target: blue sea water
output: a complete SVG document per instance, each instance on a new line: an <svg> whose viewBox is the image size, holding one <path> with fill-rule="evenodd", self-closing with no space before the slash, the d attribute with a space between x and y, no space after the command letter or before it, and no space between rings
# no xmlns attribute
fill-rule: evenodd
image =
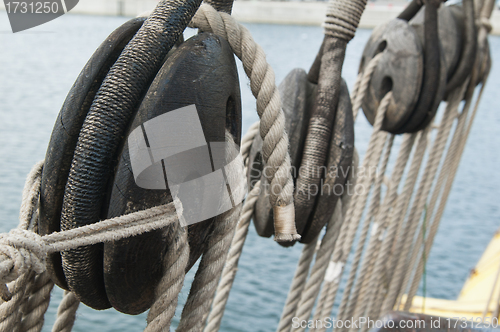
<svg viewBox="0 0 500 332"><path fill-rule="evenodd" d="M5 12L0 12L0 233L16 227L24 179L34 163L43 159L54 122L67 93L83 66L104 38L127 19L118 17L108 17L67 15L34 29L15 34L11 33ZM500 144L500 116L497 90L500 84L500 37L489 37L494 66L458 172L427 266L427 296L452 299L457 296L466 278L500 224L500 214L498 202L500 181L498 148ZM301 249L301 244L285 250L269 239L259 238L251 227L241 260L238 275L228 303L221 330L227 332L268 332L276 328ZM311 65L322 39L322 28L316 27L245 24L266 52L268 60L275 70L277 83L281 81L291 69L299 67L306 69ZM145 314L134 316L123 315L113 310L98 312L81 305L74 331L141 331L145 326ZM361 29L348 46L343 73L350 88L354 83L362 51L371 31ZM248 80L240 69L244 117L243 132L256 120L255 103L249 88ZM356 144L361 154L365 151L371 128L361 113L356 124ZM46 319L45 332L50 330L62 292L55 289ZM180 296L181 304L186 300L189 290L185 287ZM192 272L188 275L187 284L194 277ZM178 323L179 311L173 325Z"/></svg>

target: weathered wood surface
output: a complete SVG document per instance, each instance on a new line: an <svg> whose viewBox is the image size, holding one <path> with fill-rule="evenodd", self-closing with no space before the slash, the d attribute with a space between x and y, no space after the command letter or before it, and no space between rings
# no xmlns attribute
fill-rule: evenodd
<svg viewBox="0 0 500 332"><path fill-rule="evenodd" d="M340 91L340 97L332 127L332 137L327 147L328 153L326 163L314 169L322 174L320 184L315 190L314 208L309 218L297 222L302 222L301 243L309 243L314 239L331 217L337 200L345 191L344 185L352 160L354 141L354 135L352 111L348 90L344 80L342 80ZM304 143L306 139L311 107L316 95L316 85L308 81L307 74L301 69L294 69L284 80L280 85L280 89L286 120L286 128L290 138L290 154L292 162L294 180L296 180L301 166ZM269 202L269 184L262 178L261 192L257 201L254 216L254 224L259 235L265 237L273 236L274 229L272 208ZM258 136L253 143L250 155L248 177L251 184L258 180L265 168L260 156L262 141Z"/></svg>
<svg viewBox="0 0 500 332"><path fill-rule="evenodd" d="M138 111L128 133L145 122L158 116L185 106L195 104L207 142L225 142L225 128L230 131L239 147L241 132L241 105L237 70L232 51L226 40L211 34L203 33L188 40L172 53L153 82ZM165 272L162 268L163 255L168 255L169 245L168 240L168 228L113 242L104 243L104 279L107 295L113 307L120 311L131 314L137 314L148 309L154 299L155 286ZM169 190L153 190L140 188L135 183L131 168L128 145L125 141L114 179L107 216L109 218L167 203L172 200ZM211 234L214 218L188 226L188 239L190 247L190 259L187 269L190 269L206 248L207 238Z"/></svg>
<svg viewBox="0 0 500 332"><path fill-rule="evenodd" d="M144 22L145 18L137 18L129 21L114 31L98 48L83 69L69 92L55 123L46 155L42 176L40 200L39 232L42 236L60 230L60 220L62 203L68 175L79 133L96 93L109 70L127 44ZM69 290L61 265L61 257L59 253L49 254L47 261L47 269L52 280L61 288Z"/></svg>
<svg viewBox="0 0 500 332"><path fill-rule="evenodd" d="M365 47L361 62L361 71L374 56L381 52L383 54L373 74L366 96L363 101L362 108L369 122L374 123L376 112L383 97L390 90L393 94L393 100L388 107L382 128L384 130L392 132L398 131L408 120L417 103L422 86L423 72L423 48L416 32L405 20L394 19L375 29Z"/></svg>

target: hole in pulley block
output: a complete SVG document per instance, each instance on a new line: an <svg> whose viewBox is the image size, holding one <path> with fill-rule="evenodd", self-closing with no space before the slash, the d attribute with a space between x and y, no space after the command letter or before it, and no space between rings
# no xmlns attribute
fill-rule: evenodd
<svg viewBox="0 0 500 332"><path fill-rule="evenodd" d="M380 88L380 94L382 97L386 95L388 92L392 90L393 84L392 78L388 76L387 76L382 79L382 80Z"/></svg>
<svg viewBox="0 0 500 332"><path fill-rule="evenodd" d="M383 40L378 46L376 51L374 55L374 57L385 50L387 46L387 41L385 40Z"/></svg>

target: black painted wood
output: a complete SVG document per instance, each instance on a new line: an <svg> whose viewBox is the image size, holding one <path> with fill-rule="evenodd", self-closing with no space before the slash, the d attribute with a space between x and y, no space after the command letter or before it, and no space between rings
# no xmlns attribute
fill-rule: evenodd
<svg viewBox="0 0 500 332"><path fill-rule="evenodd" d="M153 13L145 22L143 26L129 43L115 63L110 69L98 91L80 131L65 189L61 213L61 230L67 230L98 222L104 217L105 201L108 186L112 179L112 172L118 160L119 148L126 132L144 95L161 67L167 54L175 45L190 21L202 0L172 0L168 2L160 2ZM105 293L102 266L102 243L61 252L63 270L69 287L82 302L96 309L108 308L110 304Z"/></svg>
<svg viewBox="0 0 500 332"><path fill-rule="evenodd" d="M144 22L145 18L137 18L129 21L114 31L98 48L83 69L69 92L55 123L46 155L42 176L40 200L39 232L42 236L60 230L60 216L65 187L75 148L81 128L96 93L109 70L127 44ZM69 289L62 270L60 253L49 254L47 261L47 270L53 281L60 287L67 290Z"/></svg>
<svg viewBox="0 0 500 332"><path fill-rule="evenodd" d="M239 146L241 131L241 106L238 75L232 51L227 41L212 34L204 33L185 41L167 60L152 84L140 107L130 128L129 133L143 123L160 115L195 103L207 142L224 142L226 128L230 131ZM162 261L169 248L167 240L170 229L166 228L122 240L104 244L104 279L107 295L114 308L127 314L138 314L148 309L154 299L154 290L163 273ZM141 188L136 185L131 168L128 144L125 140L114 179L107 216L109 218L167 203L172 200L169 190L150 190ZM205 245L212 229L213 218L208 220L188 226L188 237L190 252L189 270L205 249Z"/></svg>

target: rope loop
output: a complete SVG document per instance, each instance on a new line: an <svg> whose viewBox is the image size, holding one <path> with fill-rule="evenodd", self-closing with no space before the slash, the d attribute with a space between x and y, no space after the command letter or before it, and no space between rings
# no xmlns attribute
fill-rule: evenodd
<svg viewBox="0 0 500 332"><path fill-rule="evenodd" d="M228 41L235 54L242 62L245 72L249 78L251 90L257 101L257 112L261 120L260 125L260 134L263 140L262 154L268 170L264 175L272 189L269 199L274 211L275 229L275 241L280 242L289 242L301 239L295 228L295 222L293 197L294 187L291 169L291 163L288 150L289 140L285 128L285 118L278 89L276 85L274 72L266 60L264 51L253 39L249 31L244 27L236 22L229 14L218 12L208 4L202 4L190 23L189 27L199 28L201 31L212 32Z"/></svg>

